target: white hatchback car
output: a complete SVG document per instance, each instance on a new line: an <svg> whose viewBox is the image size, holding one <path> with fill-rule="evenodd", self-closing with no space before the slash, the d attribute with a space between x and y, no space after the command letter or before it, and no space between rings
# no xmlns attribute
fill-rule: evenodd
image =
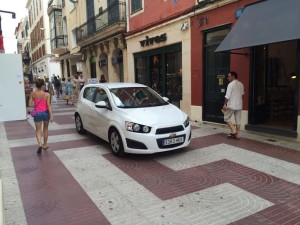
<svg viewBox="0 0 300 225"><path fill-rule="evenodd" d="M191 127L188 115L175 106L169 103L167 98L162 97L152 89L144 85L136 83L101 83L99 84L90 84L85 86L80 93L75 114L75 121L77 132L82 135L87 131L94 134L104 140L109 142L113 153L118 156L122 156L125 152L130 153L147 154L173 150L185 147L189 145L191 138Z"/></svg>

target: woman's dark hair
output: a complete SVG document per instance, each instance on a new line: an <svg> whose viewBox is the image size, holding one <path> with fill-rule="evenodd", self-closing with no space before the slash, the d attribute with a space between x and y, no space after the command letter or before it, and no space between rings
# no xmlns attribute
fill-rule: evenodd
<svg viewBox="0 0 300 225"><path fill-rule="evenodd" d="M35 83L37 88L40 89L44 84L45 86L45 84L44 80L39 78L40 79L37 79Z"/></svg>
<svg viewBox="0 0 300 225"><path fill-rule="evenodd" d="M234 76L236 80L238 77L238 75L235 71L230 71L229 73L233 76Z"/></svg>
<svg viewBox="0 0 300 225"><path fill-rule="evenodd" d="M65 81L66 80L64 76L62 79L62 81Z"/></svg>

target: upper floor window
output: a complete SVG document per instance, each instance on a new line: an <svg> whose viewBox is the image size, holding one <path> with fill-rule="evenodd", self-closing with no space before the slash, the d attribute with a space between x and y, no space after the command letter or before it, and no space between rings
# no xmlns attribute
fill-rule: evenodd
<svg viewBox="0 0 300 225"><path fill-rule="evenodd" d="M134 13L142 9L143 6L142 1L144 0L132 0L131 3L131 13Z"/></svg>

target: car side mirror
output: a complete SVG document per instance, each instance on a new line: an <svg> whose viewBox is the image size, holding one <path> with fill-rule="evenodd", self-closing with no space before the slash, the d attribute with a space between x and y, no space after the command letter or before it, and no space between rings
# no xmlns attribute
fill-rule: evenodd
<svg viewBox="0 0 300 225"><path fill-rule="evenodd" d="M161 97L165 100L163 101L169 102L169 98L165 97Z"/></svg>
<svg viewBox="0 0 300 225"><path fill-rule="evenodd" d="M100 101L96 103L95 106L95 107L100 108L109 108L106 103L105 101Z"/></svg>

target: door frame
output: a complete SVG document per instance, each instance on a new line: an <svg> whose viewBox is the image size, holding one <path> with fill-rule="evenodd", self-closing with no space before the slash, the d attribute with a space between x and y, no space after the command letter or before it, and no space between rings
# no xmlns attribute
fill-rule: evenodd
<svg viewBox="0 0 300 225"><path fill-rule="evenodd" d="M222 114L221 109L221 107L219 111L218 110L219 114L215 116L219 117L213 121L207 116L207 109L205 105L207 93L206 94L207 86L206 88L207 70L207 61L208 61L206 56L207 54L207 48L215 46L216 49L219 46L223 40L221 40L217 43L212 45L207 45L206 42L206 38L208 34L213 32L218 31L229 29L230 31L231 25L232 24L227 24L222 26L221 26L210 29L203 31L202 48L203 49L202 54L203 61L202 66L203 75L202 77L203 81L202 88L203 92L202 103L203 101L202 108L202 120L205 121L220 123L225 124ZM228 69L227 73L228 72L230 71L230 60L231 60L230 56L230 52L219 52L214 54L224 54L228 55L228 63L227 67ZM227 74L225 74L224 82L227 84ZM225 90L224 97L226 92Z"/></svg>

